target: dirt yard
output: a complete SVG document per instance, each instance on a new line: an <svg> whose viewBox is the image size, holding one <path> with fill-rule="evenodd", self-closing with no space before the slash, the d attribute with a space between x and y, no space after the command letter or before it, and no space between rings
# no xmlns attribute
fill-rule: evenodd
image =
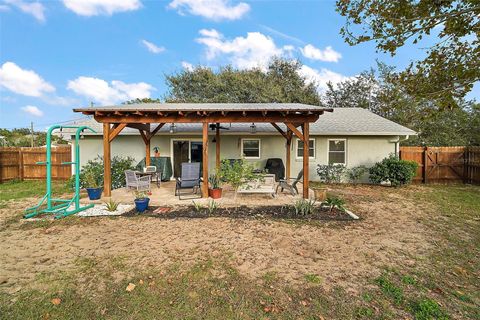
<svg viewBox="0 0 480 320"><path fill-rule="evenodd" d="M43 272L71 267L77 258L124 256L131 265L155 266L169 265L175 262L190 264L209 257L229 256L234 267L248 277L258 277L272 271L282 278L294 283L304 279L305 274L317 274L326 290L339 285L354 293L364 284L362 279L379 275L384 265L416 264L412 257L420 257L426 253L430 245L428 231L417 221L427 212L410 203L403 195L385 188L351 187L336 190L355 202L351 207L363 220L352 222L322 222L313 224L305 223L299 224L267 220L218 218L165 220L161 219L136 217L132 218L82 218L87 221L71 224L57 224L42 228L31 228L32 222L21 222L18 228L10 227L0 233L0 258L2 265L0 276L2 289L11 292L16 292ZM20 210L12 210L10 206L1 210L1 219L5 221L18 214Z"/></svg>
<svg viewBox="0 0 480 320"><path fill-rule="evenodd" d="M26 191L17 192L15 200L0 201L0 319L3 312L10 319L42 318L51 319L69 319L73 313L79 319L166 319L189 318L220 319L354 319L480 319L480 188L473 186L411 186L397 189L377 186L331 186L330 194L346 199L346 207L362 218L356 221L315 221L274 219L266 217L249 218L239 217L167 218L140 216L100 217L92 218L70 217L53 221L25 221L21 218L24 208L36 202L35 198L25 198ZM10 186L0 186L0 199L8 199Z"/></svg>

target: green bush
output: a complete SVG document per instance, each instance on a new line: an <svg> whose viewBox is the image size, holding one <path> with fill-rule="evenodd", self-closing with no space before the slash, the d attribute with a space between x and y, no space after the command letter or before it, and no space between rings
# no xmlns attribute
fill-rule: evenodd
<svg viewBox="0 0 480 320"><path fill-rule="evenodd" d="M81 168L80 175L80 188L95 187L99 187L103 186L103 157L98 156L94 159L89 161ZM111 165L111 185L112 189L117 189L125 186L126 184L124 170L133 170L134 168L133 164L135 160L131 157L126 157L116 156L112 158ZM74 188L75 176L72 176L67 183L68 187Z"/></svg>
<svg viewBox="0 0 480 320"><path fill-rule="evenodd" d="M260 174L255 174L253 165L246 162L242 159L235 160L232 163L227 159L222 160L220 170L218 174L225 182L231 185L235 192L234 196L236 200L236 198L239 187L246 183L253 181L260 180L264 177Z"/></svg>
<svg viewBox="0 0 480 320"><path fill-rule="evenodd" d="M390 182L392 186L399 186L409 184L412 180L416 173L418 166L416 162L412 161L400 160L396 155L390 155L390 156L377 163L369 169L370 181L373 183L379 184L383 182Z"/></svg>
<svg viewBox="0 0 480 320"><path fill-rule="evenodd" d="M345 165L341 164L337 164L321 165L319 164L317 167L317 173L319 177L321 182L328 183L340 183L345 173L346 169Z"/></svg>
<svg viewBox="0 0 480 320"><path fill-rule="evenodd" d="M364 174L368 172L368 168L362 165L360 166L355 167L348 169L347 170L347 174L350 182L353 183L357 182L362 178Z"/></svg>

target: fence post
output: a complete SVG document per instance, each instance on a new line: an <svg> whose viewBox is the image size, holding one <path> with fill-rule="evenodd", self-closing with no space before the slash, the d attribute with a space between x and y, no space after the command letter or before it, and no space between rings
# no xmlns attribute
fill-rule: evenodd
<svg viewBox="0 0 480 320"><path fill-rule="evenodd" d="M22 181L24 180L24 171L23 154L22 149L20 146L18 153L19 160L18 158L19 167L18 169L19 171L19 180Z"/></svg>
<svg viewBox="0 0 480 320"><path fill-rule="evenodd" d="M427 167L428 161L428 148L429 147L425 146L423 152L423 183L426 184L428 180L427 174L428 172L428 165Z"/></svg>

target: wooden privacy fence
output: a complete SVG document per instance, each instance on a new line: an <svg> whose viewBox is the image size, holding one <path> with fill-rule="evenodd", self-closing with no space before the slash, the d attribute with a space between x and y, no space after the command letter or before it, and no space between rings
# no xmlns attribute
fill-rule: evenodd
<svg viewBox="0 0 480 320"><path fill-rule="evenodd" d="M0 183L5 181L17 179L19 180L30 179L46 179L46 166L35 164L37 162L46 160L46 147L0 147ZM67 180L71 175L71 165L63 165L60 163L71 161L71 146L59 146L57 147L52 147L52 179L61 180Z"/></svg>
<svg viewBox="0 0 480 320"><path fill-rule="evenodd" d="M417 174L414 178L414 182L419 183L445 183L449 182L480 183L480 147L469 147L462 146L458 147L400 147L400 158L404 160L411 160L416 162L420 165L417 170Z"/></svg>

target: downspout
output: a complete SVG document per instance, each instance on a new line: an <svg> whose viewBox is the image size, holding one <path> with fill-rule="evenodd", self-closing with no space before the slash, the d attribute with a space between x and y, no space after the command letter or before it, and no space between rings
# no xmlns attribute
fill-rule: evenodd
<svg viewBox="0 0 480 320"><path fill-rule="evenodd" d="M410 135L405 135L404 138L400 138L400 135L397 140L390 141L390 142L395 143L395 154L398 158L399 157L400 145L399 147L400 142L402 142L408 140L409 136Z"/></svg>

